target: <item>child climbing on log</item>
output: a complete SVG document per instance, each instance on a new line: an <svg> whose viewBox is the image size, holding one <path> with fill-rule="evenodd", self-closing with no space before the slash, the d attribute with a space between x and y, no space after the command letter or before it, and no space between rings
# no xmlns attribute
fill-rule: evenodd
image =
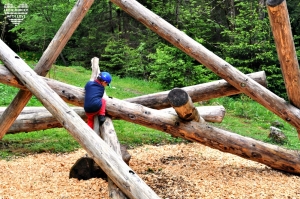
<svg viewBox="0 0 300 199"><path fill-rule="evenodd" d="M94 129L94 116L98 116L99 125L101 126L105 121L105 115L106 101L103 97L105 90L106 85L107 87L111 83L112 79L111 75L107 72L101 72L98 76L94 81L90 81L86 83L85 88L84 111L85 110L87 117L87 122L89 126L93 129Z"/></svg>

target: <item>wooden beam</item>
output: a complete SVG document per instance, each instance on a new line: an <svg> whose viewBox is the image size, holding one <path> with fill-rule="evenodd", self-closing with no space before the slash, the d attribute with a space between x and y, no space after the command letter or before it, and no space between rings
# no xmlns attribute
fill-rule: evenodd
<svg viewBox="0 0 300 199"><path fill-rule="evenodd" d="M110 115L114 115L118 114L119 117L124 120L168 133L175 137L179 137L188 140L200 143L223 152L230 153L241 157L250 160L264 164L274 169L296 174L300 174L300 157L298 152L293 150L287 150L278 146L266 143L250 138L246 137L224 130L212 126L207 123L203 124L193 121L187 122L182 120L176 115L170 114L166 112L145 107L141 105L127 102L122 100L114 99L108 99L107 104L107 113Z"/></svg>
<svg viewBox="0 0 300 199"><path fill-rule="evenodd" d="M67 104L47 85L45 81L39 76L16 54L0 39L0 58L12 73L19 78L22 83L39 99L51 114L57 118L57 119L81 145L86 150L90 157L92 157L101 168L128 197L135 199L135 198L152 199L159 198L147 184L113 151L110 148Z"/></svg>
<svg viewBox="0 0 300 199"><path fill-rule="evenodd" d="M107 143L112 150L116 152L116 154L124 160L124 158L122 158L121 146L120 144L115 130L111 118L107 117L105 123L101 126L98 132L100 133L100 137ZM108 185L109 193L109 197L113 199L127 199L127 197L121 190L113 181L112 179L108 178ZM96 124L100 125L99 124L98 119L95 119Z"/></svg>
<svg viewBox="0 0 300 199"><path fill-rule="evenodd" d="M201 113L201 117L207 122L217 123L221 123L225 115L226 110L225 109L223 106L200 106L196 108L199 113ZM163 109L160 111L164 111L170 114L176 115L176 113L174 109L172 108L166 108L168 109Z"/></svg>
<svg viewBox="0 0 300 199"><path fill-rule="evenodd" d="M201 123L204 123L205 121L200 115L200 114L194 105L189 95L182 89L178 88L175 88L171 90L168 95L168 99L171 105L174 109L179 117L184 120L189 121L193 120Z"/></svg>
<svg viewBox="0 0 300 199"><path fill-rule="evenodd" d="M299 108L300 108L300 76L299 65L295 48L290 22L286 1L284 0L278 1L271 0L267 0L267 8L270 21L278 55L279 60L284 80L287 93L290 103Z"/></svg>
<svg viewBox="0 0 300 199"><path fill-rule="evenodd" d="M219 80L206 83L186 87L180 88L188 93L191 98L193 102L197 102L206 101L215 98L240 94L241 92L232 86L224 80ZM170 91L165 91L132 98L124 100L134 103L141 104L148 107L156 109L162 109L167 108L171 106L168 97ZM261 71L262 72L257 72L249 74L247 76L262 85L267 87L265 72Z"/></svg>
<svg viewBox="0 0 300 199"><path fill-rule="evenodd" d="M116 154L120 157L122 157L121 148L120 144L118 140L117 135L114 128L112 120L108 117L107 116L104 124L100 126L99 124L98 115L94 117L94 131L102 138L104 142L106 142L111 149L116 152ZM118 187L113 181L113 180L108 177L107 182L108 180L108 187L109 197L113 199L127 199L127 197ZM98 76L100 73L99 62L99 58L95 57L91 59L91 65L92 71L90 79L90 81L94 81ZM102 98L106 99L108 98L106 94L106 92L104 92L104 94Z"/></svg>
<svg viewBox="0 0 300 199"><path fill-rule="evenodd" d="M25 107L7 132L7 134L13 134L23 132L29 132L49 129L54 128L63 128L62 124L44 107ZM225 108L222 106L202 106L197 108L201 115L206 122L221 123L225 115ZM85 122L87 119L84 109L81 107L71 107ZM176 113L172 107L167 109L163 109L161 110L175 115ZM2 115L6 108L7 107L0 107L0 116ZM114 119L118 119L118 114L111 117Z"/></svg>
<svg viewBox="0 0 300 199"><path fill-rule="evenodd" d="M45 108L43 107L25 107L7 132L6 134L13 134L23 132L29 132L36 131L45 130L53 128L61 128L63 127L61 123ZM87 118L83 108L81 107L72 107L73 110L86 122ZM6 108L7 107L0 107L0 116L2 115Z"/></svg>
<svg viewBox="0 0 300 199"><path fill-rule="evenodd" d="M37 74L42 76L46 75L57 58L62 51L67 42L71 37L74 32L80 23L94 1L92 0L79 0L75 5L65 20L53 39L45 51L34 69ZM10 105L0 119L0 141L18 116L22 110L26 105L30 99L32 95L29 90L20 90L13 100Z"/></svg>
<svg viewBox="0 0 300 199"><path fill-rule="evenodd" d="M224 80L219 80L215 81L192 86L181 88L188 93L191 98L193 102L206 101L211 99L220 97L240 94L241 92L232 86ZM77 87L51 79L43 77L49 86L67 102L76 106L83 106L84 92L84 88ZM161 109L168 108L171 106L167 98L169 91L162 92L126 99L125 100L129 102L140 104L152 108L157 109ZM4 67L0 65L0 83L7 84L7 85L17 87L21 89L26 89L12 73ZM264 70L259 72L248 74L247 76L265 87L267 83Z"/></svg>
<svg viewBox="0 0 300 199"><path fill-rule="evenodd" d="M225 80L237 89L244 93L292 125L298 130L298 137L300 134L300 110L294 106L288 103L283 99L248 77L240 71L222 59L188 36L182 31L179 30L160 17L143 6L138 2L134 0L129 1L115 0L110 0L115 4L149 28L163 38L211 70L216 74Z"/></svg>

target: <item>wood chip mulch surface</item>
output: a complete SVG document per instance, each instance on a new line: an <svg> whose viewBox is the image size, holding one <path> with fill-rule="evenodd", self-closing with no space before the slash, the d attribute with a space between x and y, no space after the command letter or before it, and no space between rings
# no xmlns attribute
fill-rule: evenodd
<svg viewBox="0 0 300 199"><path fill-rule="evenodd" d="M128 151L131 155L130 166L154 191L159 197L167 199L197 199L202 198L213 199L217 198L222 199L295 199L300 198L300 177L295 175L283 173L272 169L262 164L247 160L231 154L224 153L196 143L156 146L148 145L129 150ZM86 154L85 150L81 149L75 152L66 154L51 154L47 153L37 154L15 159L9 161L3 160L0 161L0 199L76 199L89 198L108 199L107 182L101 179L80 180L74 179L69 179L69 170L78 159Z"/></svg>

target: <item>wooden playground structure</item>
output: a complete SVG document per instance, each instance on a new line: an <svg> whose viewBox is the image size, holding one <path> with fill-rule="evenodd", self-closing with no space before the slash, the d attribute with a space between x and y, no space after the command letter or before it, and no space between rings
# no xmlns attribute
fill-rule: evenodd
<svg viewBox="0 0 300 199"><path fill-rule="evenodd" d="M249 138L211 126L208 122L221 122L225 111L221 106L208 110L203 107L195 108L192 103L219 97L243 93L247 95L295 127L300 135L300 122L299 67L291 31L287 7L285 0L267 1L267 6L275 42L289 100L288 102L273 93L266 88L266 79L263 72L245 75L197 42L134 0L127 1L115 0L111 1L149 28L178 48L214 72L224 80L179 89L123 100L112 98L107 98L107 122L99 129L94 129L99 135L95 133L84 121L85 117L82 111L84 93L84 89L46 78L47 73L93 3L93 0L83 0L77 2L33 70L14 52L2 41L0 41L0 58L5 66L0 68L0 82L21 89L17 95L8 107L0 111L0 140L7 133L14 133L28 130L21 129L30 125L17 118L25 114L35 114L31 117L41 117L46 114L47 118L51 118L52 123L45 119L43 124L39 127L29 127L33 130L39 130L47 128L64 127L73 136L109 177L110 198L159 198L155 192L122 160L120 148L111 119L120 119L162 131L181 138L195 142L263 164L275 169L295 174L300 174L300 160L298 152L286 149ZM41 101L45 108L40 108L36 111L23 109L33 94ZM99 72L96 58L92 59L93 72L91 79ZM69 107L66 103L78 106L76 109ZM164 110L168 107L173 107L174 110ZM45 122L51 125L45 126Z"/></svg>

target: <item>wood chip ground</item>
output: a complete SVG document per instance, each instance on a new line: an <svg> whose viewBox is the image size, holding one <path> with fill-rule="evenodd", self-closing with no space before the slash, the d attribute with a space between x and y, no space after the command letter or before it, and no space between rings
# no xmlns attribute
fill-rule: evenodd
<svg viewBox="0 0 300 199"><path fill-rule="evenodd" d="M197 199L201 198L214 199L278 199L295 199L300 198L300 177L295 175L288 174L273 170L264 165L206 147L196 143L156 146L152 146L148 145L130 150L128 150L132 157L130 161L130 166L161 198L168 199ZM87 198L108 199L107 182L101 179L80 180L68 178L70 169L77 159L85 155L87 153L82 149L75 152L66 154L50 154L46 153L31 155L9 161L3 160L0 161L0 199L18 199L22 198L39 199L70 199Z"/></svg>

